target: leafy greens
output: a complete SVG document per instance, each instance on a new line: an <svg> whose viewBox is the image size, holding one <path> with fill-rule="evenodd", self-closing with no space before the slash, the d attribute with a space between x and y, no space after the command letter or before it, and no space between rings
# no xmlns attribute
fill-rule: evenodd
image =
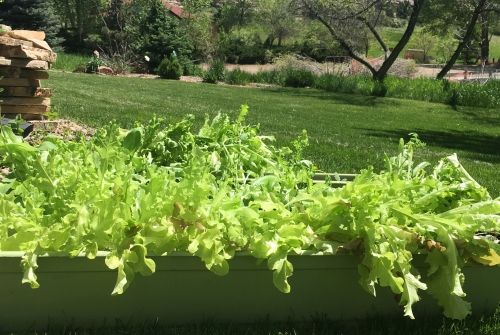
<svg viewBox="0 0 500 335"><path fill-rule="evenodd" d="M23 282L37 288L37 257L48 252L65 252L73 257L83 253L92 260L99 251L110 251L105 261L109 269L116 269L118 274L113 294L123 294L136 274L149 275L155 273L155 263L148 255L167 255L175 251L186 251L200 258L209 270L218 275L225 275L229 270L228 261L239 251L249 251L255 258L267 260L276 287L285 293L291 290L287 280L293 273L293 266L287 258L289 254L311 253L321 255L347 253L359 256L360 285L375 296L377 285L389 287L397 295L406 315L413 318L412 305L419 301L419 290L427 290L443 308L446 316L460 320L471 312L470 304L464 301L462 266L469 263L494 266L500 264L500 246L496 237L500 224L500 199L494 199L463 169L455 155L444 158L428 174L429 163L413 164L413 149L422 145L416 136L406 144L401 140L397 157L385 157L386 169L378 174L369 167L342 188L333 188L329 183L313 184L314 165L301 157L308 143L305 131L289 148L275 148L272 144L273 138L259 135L259 127L242 125L249 108L242 105L238 119L232 122L226 114L208 119L197 134L191 132L194 118L188 115L178 124L166 125L162 119L153 118L148 125L136 124L132 130L121 129L114 122L101 129L87 142L66 142L49 135L37 148L29 145L7 127L2 127L0 134L0 157L11 173L0 180L0 251L25 251L21 264L24 272ZM430 266L424 277L411 263L415 254L423 254Z"/></svg>

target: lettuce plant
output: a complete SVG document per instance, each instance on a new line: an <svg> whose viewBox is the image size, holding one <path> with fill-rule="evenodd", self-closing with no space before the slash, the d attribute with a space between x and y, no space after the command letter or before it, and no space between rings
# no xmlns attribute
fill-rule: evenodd
<svg viewBox="0 0 500 335"><path fill-rule="evenodd" d="M272 145L273 137L259 135L259 126L243 125L249 107L243 106L236 122L224 114L207 121L198 133L192 133L193 116L189 116L175 125L166 125L163 120L154 118L146 125L136 124L132 130L121 129L113 123L99 130L90 142L66 142L56 137L46 137L41 145L32 148L6 126L1 128L0 139L1 164L9 167L10 173L0 180L0 251L22 251L23 282L37 288L37 256L52 252L68 254L72 257L82 254L93 260L99 251L107 251L106 265L118 272L113 294L122 294L132 282L136 274L152 275L156 265L149 255L167 255L176 251L185 251L200 258L209 270L220 276L229 272L229 261L238 251L246 251L259 260L266 260L276 287L285 294L291 290L288 279L293 273L293 265L287 257L291 254L335 255L339 253L359 256L360 285L375 296L377 286L388 286L397 296L406 316L413 318L412 306L419 301L419 291L426 290L442 306L447 317L462 319L471 312L471 305L464 300L462 267L466 264L500 265L500 247L496 233L500 228L500 199L494 199L463 168L455 155L444 158L435 166L414 162L413 151L422 144L416 136L408 143L400 142L398 156L385 158L386 168L378 174L370 166L342 188L332 188L328 183L313 184L314 165L301 157L308 143L305 131L289 148L277 148ZM416 254L422 254L430 266L424 277L412 264Z"/></svg>

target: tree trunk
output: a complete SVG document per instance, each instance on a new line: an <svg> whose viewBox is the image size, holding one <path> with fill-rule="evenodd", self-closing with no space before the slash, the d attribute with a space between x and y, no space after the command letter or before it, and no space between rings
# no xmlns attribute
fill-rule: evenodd
<svg viewBox="0 0 500 335"><path fill-rule="evenodd" d="M244 20L245 8L243 4L241 7L241 8L238 22L240 27L242 27L244 22Z"/></svg>
<svg viewBox="0 0 500 335"><path fill-rule="evenodd" d="M481 36L481 57L482 61L488 64L489 58L489 24L487 20L486 15L481 15L481 29L482 27Z"/></svg>
<svg viewBox="0 0 500 335"><path fill-rule="evenodd" d="M81 0L77 0L76 3L76 11L77 23L77 27L79 35L79 42L82 42L83 24Z"/></svg>
<svg viewBox="0 0 500 335"><path fill-rule="evenodd" d="M315 17L328 29L332 36L348 54L349 56L368 68L371 72L374 80L383 81L392 65L408 42L416 26L419 14L425 0L414 0L413 9L405 32L393 51L389 54L379 70L376 70L369 62L355 54L355 53L351 47L342 37L338 35L334 28L316 11L313 10L306 0L301 1L309 11L309 12L314 13ZM380 36L373 27L370 28L371 25L366 23L366 19L362 19L361 16L356 16L355 18L365 23L383 47L385 45L385 50L388 51L388 47L383 42Z"/></svg>
<svg viewBox="0 0 500 335"><path fill-rule="evenodd" d="M342 39L335 31L331 25L316 12L312 10L311 6L305 1L302 2L310 12L314 14L317 19L327 28L332 36L348 54L349 56L357 61L366 67L371 71L373 76L375 76L377 72L375 68L368 62L354 53L352 49L345 40Z"/></svg>
<svg viewBox="0 0 500 335"><path fill-rule="evenodd" d="M73 14L70 8L69 0L66 0L65 3L66 16L69 18L71 27L72 28L74 29L76 26L75 19Z"/></svg>
<svg viewBox="0 0 500 335"><path fill-rule="evenodd" d="M474 12L465 35L462 40L457 47L454 53L448 62L438 74L436 78L439 79L443 79L455 63L459 56L462 50L468 42L473 33L475 25L476 25L479 15L483 8L487 0L480 0L474 11Z"/></svg>
<svg viewBox="0 0 500 335"><path fill-rule="evenodd" d="M392 52L389 56L384 62L381 67L373 78L379 81L383 81L387 74L389 70L397 58L408 42L414 31L418 18L419 14L425 0L414 0L413 8L412 13L409 19L407 27L402 37Z"/></svg>

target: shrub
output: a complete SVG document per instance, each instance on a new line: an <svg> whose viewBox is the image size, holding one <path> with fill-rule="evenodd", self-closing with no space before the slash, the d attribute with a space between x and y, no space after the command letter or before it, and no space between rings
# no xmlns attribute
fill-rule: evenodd
<svg viewBox="0 0 500 335"><path fill-rule="evenodd" d="M94 51L94 53L91 58L88 62L86 66L86 71L90 73L96 73L98 70L99 66L103 66L105 63L103 59L99 57L99 53L96 51Z"/></svg>
<svg viewBox="0 0 500 335"><path fill-rule="evenodd" d="M243 29L233 29L228 33L223 33L219 35L219 55L225 57L228 63L241 64L252 64L264 62L266 49L262 45L262 41L258 32L251 29Z"/></svg>
<svg viewBox="0 0 500 335"><path fill-rule="evenodd" d="M226 72L225 65L224 61L221 59L212 59L209 64L209 68L205 73L203 76L203 82L216 84L220 81L224 81Z"/></svg>
<svg viewBox="0 0 500 335"><path fill-rule="evenodd" d="M251 80L253 76L249 73L242 70L238 68L236 68L231 71L227 72L226 76L225 77L225 82L230 85L244 85L248 84Z"/></svg>
<svg viewBox="0 0 500 335"><path fill-rule="evenodd" d="M179 57L179 61L181 64L183 68L183 75L186 76L194 76L203 77L203 71L200 67L200 66L190 59L186 57Z"/></svg>
<svg viewBox="0 0 500 335"><path fill-rule="evenodd" d="M297 68L288 68L285 73L284 86L289 87L293 87L297 88L304 87L312 87L316 80L317 76L311 72L305 69Z"/></svg>
<svg viewBox="0 0 500 335"><path fill-rule="evenodd" d="M160 63L160 64L157 71L159 76L164 79L170 79L179 80L179 79L183 74L183 68L176 56L169 58L162 59L164 60Z"/></svg>

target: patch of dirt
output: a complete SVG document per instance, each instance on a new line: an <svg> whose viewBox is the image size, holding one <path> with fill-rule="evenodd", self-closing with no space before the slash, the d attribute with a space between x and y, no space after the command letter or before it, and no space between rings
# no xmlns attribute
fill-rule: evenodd
<svg viewBox="0 0 500 335"><path fill-rule="evenodd" d="M151 74L147 74L129 73L123 73L121 74L116 74L116 76L126 77L141 78L152 79L156 79L160 77L157 75Z"/></svg>
<svg viewBox="0 0 500 335"><path fill-rule="evenodd" d="M202 82L203 80L203 78L202 77L192 76L181 76L179 80L181 81L188 82Z"/></svg>
<svg viewBox="0 0 500 335"><path fill-rule="evenodd" d="M41 144L46 136L51 135L59 136L64 140L75 140L82 139L89 140L95 132L95 129L84 125L80 125L70 120L59 119L52 121L29 121L34 127L33 131L26 137L25 136L24 141L34 146ZM10 173L10 169L0 164L0 180L5 178Z"/></svg>
<svg viewBox="0 0 500 335"><path fill-rule="evenodd" d="M52 121L29 121L34 125L34 129L24 140L32 145L39 145L47 135L53 135L61 137L64 140L72 140L84 138L87 140L91 138L95 132L95 129L84 125L80 125L70 120L59 119Z"/></svg>
<svg viewBox="0 0 500 335"><path fill-rule="evenodd" d="M272 64L254 65L256 64L226 64L226 70L229 71L239 68L240 70L254 74L259 72L260 71L266 71L274 69L274 65ZM201 64L201 68L206 71L209 67L208 64Z"/></svg>

